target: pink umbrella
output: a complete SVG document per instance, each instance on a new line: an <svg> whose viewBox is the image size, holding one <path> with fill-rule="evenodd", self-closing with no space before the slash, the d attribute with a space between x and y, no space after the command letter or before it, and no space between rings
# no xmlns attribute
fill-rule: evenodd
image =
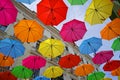
<svg viewBox="0 0 120 80"><path fill-rule="evenodd" d="M36 70L42 68L40 67L44 67L46 64L46 60L40 56L32 56L34 55L30 56L22 60L22 65L30 69Z"/></svg>
<svg viewBox="0 0 120 80"><path fill-rule="evenodd" d="M94 58L91 60L96 64L101 64L109 61L114 55L112 50L108 50L110 51L101 51L95 54Z"/></svg>
<svg viewBox="0 0 120 80"><path fill-rule="evenodd" d="M86 32L87 31L85 26L84 22L74 19L64 24L60 32L60 34L63 40L65 41L74 43L76 41L80 39L82 39L82 38Z"/></svg>
<svg viewBox="0 0 120 80"><path fill-rule="evenodd" d="M16 21L17 13L18 11L17 10L11 1L12 0L0 0L0 25L2 25L7 26L7 25Z"/></svg>

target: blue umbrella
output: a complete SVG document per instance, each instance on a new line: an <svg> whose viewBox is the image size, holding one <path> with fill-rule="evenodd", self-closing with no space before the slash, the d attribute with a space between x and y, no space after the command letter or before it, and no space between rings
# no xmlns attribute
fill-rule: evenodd
<svg viewBox="0 0 120 80"><path fill-rule="evenodd" d="M94 37L90 38L86 40L84 40L81 44L79 48L79 50L81 54L85 54L96 53L96 52L102 45L102 40L99 38Z"/></svg>
<svg viewBox="0 0 120 80"><path fill-rule="evenodd" d="M6 39L0 40L0 52L7 56L12 56L10 57L16 58L23 55L25 50L25 49L21 42L20 41L7 38Z"/></svg>
<svg viewBox="0 0 120 80"><path fill-rule="evenodd" d="M43 76L38 76L33 80L50 80L50 79Z"/></svg>
<svg viewBox="0 0 120 80"><path fill-rule="evenodd" d="M27 3L25 4L30 4L36 0L15 0L18 2Z"/></svg>

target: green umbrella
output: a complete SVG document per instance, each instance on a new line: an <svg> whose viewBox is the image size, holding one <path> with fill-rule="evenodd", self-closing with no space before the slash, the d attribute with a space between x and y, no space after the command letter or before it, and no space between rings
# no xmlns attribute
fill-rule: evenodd
<svg viewBox="0 0 120 80"><path fill-rule="evenodd" d="M72 5L82 5L88 0L68 0L68 2Z"/></svg>
<svg viewBox="0 0 120 80"><path fill-rule="evenodd" d="M87 80L100 80L104 78L105 74L102 72L95 72L93 73L89 75L88 74Z"/></svg>
<svg viewBox="0 0 120 80"><path fill-rule="evenodd" d="M120 49L120 38L118 38L115 40L114 41L111 47L114 51L119 51Z"/></svg>
<svg viewBox="0 0 120 80"><path fill-rule="evenodd" d="M30 78L31 77L33 73L32 70L29 69L23 66L17 66L12 69L12 74L18 78L27 79L25 78Z"/></svg>

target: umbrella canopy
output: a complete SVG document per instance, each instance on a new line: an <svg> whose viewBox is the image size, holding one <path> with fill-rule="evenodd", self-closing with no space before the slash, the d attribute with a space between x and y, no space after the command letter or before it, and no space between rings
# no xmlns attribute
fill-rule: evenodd
<svg viewBox="0 0 120 80"><path fill-rule="evenodd" d="M97 24L103 23L106 19L107 18L110 16L111 16L113 5L113 3L109 0L92 0L92 1L87 10L86 9L85 21L86 21L92 25Z"/></svg>
<svg viewBox="0 0 120 80"><path fill-rule="evenodd" d="M103 80L113 80L110 78L102 78L104 79L100 79Z"/></svg>
<svg viewBox="0 0 120 80"><path fill-rule="evenodd" d="M120 67L116 69L112 71L111 70L111 75L114 76L120 76Z"/></svg>
<svg viewBox="0 0 120 80"><path fill-rule="evenodd" d="M93 73L89 75L88 74L87 80L100 80L104 78L105 74L102 72L95 72Z"/></svg>
<svg viewBox="0 0 120 80"><path fill-rule="evenodd" d="M7 71L5 72L0 72L0 80L17 80L17 78L12 74L10 73L12 72Z"/></svg>
<svg viewBox="0 0 120 80"><path fill-rule="evenodd" d="M1 14L0 21L0 25L2 25L6 26L10 24L11 23L15 22L16 20L17 15L18 11L17 10L11 1L12 0L0 0L0 16Z"/></svg>
<svg viewBox="0 0 120 80"><path fill-rule="evenodd" d="M43 37L43 34L44 28L34 20L21 20L14 26L14 30L15 36L23 42L35 42Z"/></svg>
<svg viewBox="0 0 120 80"><path fill-rule="evenodd" d="M49 25L57 25L65 19L66 19L66 15L68 8L63 1L64 0L42 0L41 2L37 4L37 15L38 17L44 24Z"/></svg>
<svg viewBox="0 0 120 80"><path fill-rule="evenodd" d="M32 70L29 69L23 66L17 66L13 68L11 72L12 72L12 74L18 78L27 79L25 78L30 78L31 77L33 73Z"/></svg>
<svg viewBox="0 0 120 80"><path fill-rule="evenodd" d="M25 4L30 4L34 2L36 0L15 0L18 2L27 3Z"/></svg>
<svg viewBox="0 0 120 80"><path fill-rule="evenodd" d="M46 60L40 56L36 56L32 55L22 60L22 65L28 68L33 69L39 69L45 66L46 64Z"/></svg>
<svg viewBox="0 0 120 80"><path fill-rule="evenodd" d="M69 42L74 42L80 39L82 39L87 30L86 29L85 23L81 21L74 19L64 24L60 32L60 34L63 40ZM70 35L72 36L67 36Z"/></svg>
<svg viewBox="0 0 120 80"><path fill-rule="evenodd" d="M33 80L50 80L50 79L43 76L38 76Z"/></svg>
<svg viewBox="0 0 120 80"><path fill-rule="evenodd" d="M0 52L7 56L11 56L12 58L16 58L23 55L25 50L25 49L21 42L20 41L7 38L6 39L0 40Z"/></svg>
<svg viewBox="0 0 120 80"><path fill-rule="evenodd" d="M14 64L14 59L8 56L6 56L1 53L0 54L0 66L4 67L8 66L12 66L13 62Z"/></svg>
<svg viewBox="0 0 120 80"><path fill-rule="evenodd" d="M68 54L68 55L61 57L58 63L61 67L66 68L71 68L78 65L79 64L81 60L79 56L77 55L72 54Z"/></svg>
<svg viewBox="0 0 120 80"><path fill-rule="evenodd" d="M119 27L120 23L120 18L115 18L115 19L107 24L100 32L102 38L108 40L110 40L119 36L120 36L120 25Z"/></svg>
<svg viewBox="0 0 120 80"><path fill-rule="evenodd" d="M79 47L79 50L81 54L86 54L95 53L102 45L102 40L99 38L93 37L88 39L87 39L83 41Z"/></svg>
<svg viewBox="0 0 120 80"><path fill-rule="evenodd" d="M58 66L51 66L45 70L43 74L45 77L50 78L55 78L61 76L63 74L63 70Z"/></svg>
<svg viewBox="0 0 120 80"><path fill-rule="evenodd" d="M117 38L117 40L116 38L112 44L111 48L115 51L119 51L120 49L120 38Z"/></svg>
<svg viewBox="0 0 120 80"><path fill-rule="evenodd" d="M93 65L89 64L83 64L79 66L75 69L75 72L74 70L75 75L80 76L86 76L94 71L94 69Z"/></svg>
<svg viewBox="0 0 120 80"><path fill-rule="evenodd" d="M108 50L110 51L101 51L95 54L94 58L92 58L92 61L96 64L102 64L110 60L114 55L112 50Z"/></svg>
<svg viewBox="0 0 120 80"><path fill-rule="evenodd" d="M88 1L86 0L68 0L68 2L72 5L82 5Z"/></svg>
<svg viewBox="0 0 120 80"><path fill-rule="evenodd" d="M54 39L50 39L50 38L40 43L40 45L38 51L39 52L45 57L52 58L54 58L62 54L64 50L64 45L60 40Z"/></svg>
<svg viewBox="0 0 120 80"><path fill-rule="evenodd" d="M117 69L119 66L120 68L120 60L112 60L108 62L104 65L103 70L106 71L111 71Z"/></svg>

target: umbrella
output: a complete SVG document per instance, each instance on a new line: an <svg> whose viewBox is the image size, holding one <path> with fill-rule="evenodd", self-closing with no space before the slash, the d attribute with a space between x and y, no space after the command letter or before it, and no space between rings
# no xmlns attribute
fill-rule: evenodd
<svg viewBox="0 0 120 80"><path fill-rule="evenodd" d="M120 60L113 60L109 61L104 65L103 70L106 71L111 71L117 69L119 66L120 68Z"/></svg>
<svg viewBox="0 0 120 80"><path fill-rule="evenodd" d="M80 39L82 39L87 30L86 29L85 23L81 21L74 19L64 24L60 32L60 34L63 40L69 42L74 42ZM70 35L72 36L67 36Z"/></svg>
<svg viewBox="0 0 120 80"><path fill-rule="evenodd" d="M7 72L0 72L0 80L17 80L17 79L13 74L12 75L10 71L5 71Z"/></svg>
<svg viewBox="0 0 120 80"><path fill-rule="evenodd" d="M63 1L64 0L42 0L41 2L37 4L37 15L38 17L44 24L49 25L57 25L65 19L66 19L66 15L68 8Z"/></svg>
<svg viewBox="0 0 120 80"><path fill-rule="evenodd" d="M12 66L13 62L14 64L14 59L8 56L6 56L1 53L0 54L0 66L4 67L11 66Z"/></svg>
<svg viewBox="0 0 120 80"><path fill-rule="evenodd" d="M6 26L10 24L11 23L15 22L16 20L17 14L18 12L14 5L11 1L12 0L0 0L0 16L1 14L0 21L0 25L2 25Z"/></svg>
<svg viewBox="0 0 120 80"><path fill-rule="evenodd" d="M92 1L87 10L86 9L85 21L86 21L92 25L97 24L103 23L109 16L111 16L113 5L113 3L109 0L92 0Z"/></svg>
<svg viewBox="0 0 120 80"><path fill-rule="evenodd" d="M112 71L111 70L111 75L114 76L120 76L120 67L116 69Z"/></svg>
<svg viewBox="0 0 120 80"><path fill-rule="evenodd" d="M110 60L114 55L112 50L108 50L110 51L101 51L95 54L94 58L92 58L92 61L96 64L102 64Z"/></svg>
<svg viewBox="0 0 120 80"><path fill-rule="evenodd" d="M88 1L86 0L68 0L68 2L72 5L82 5Z"/></svg>
<svg viewBox="0 0 120 80"><path fill-rule="evenodd" d="M58 63L61 67L66 68L71 68L78 65L79 64L81 60L79 56L77 55L72 54L68 54L68 55L61 57Z"/></svg>
<svg viewBox="0 0 120 80"><path fill-rule="evenodd" d="M93 37L88 39L87 39L83 41L79 47L79 50L81 54L86 54L95 53L102 45L102 40L99 38Z"/></svg>
<svg viewBox="0 0 120 80"><path fill-rule="evenodd" d="M120 23L120 19L119 18L115 18L115 19L106 25L100 32L102 38L108 40L110 40L119 36L120 36L120 25L119 27Z"/></svg>
<svg viewBox="0 0 120 80"><path fill-rule="evenodd" d="M40 56L36 56L32 55L22 60L22 65L28 68L36 70L37 69L39 69L45 66L46 64L46 60Z"/></svg>
<svg viewBox="0 0 120 80"><path fill-rule="evenodd" d="M36 0L15 0L18 2L27 3L25 4L30 4L34 2Z"/></svg>
<svg viewBox="0 0 120 80"><path fill-rule="evenodd" d="M63 74L63 70L58 66L51 66L45 70L43 74L45 77L50 78L55 78L61 76Z"/></svg>
<svg viewBox="0 0 120 80"><path fill-rule="evenodd" d="M14 26L14 30L15 36L23 42L34 42L42 38L43 36L43 29L44 31L43 27L34 20L21 20Z"/></svg>
<svg viewBox="0 0 120 80"><path fill-rule="evenodd" d="M50 79L43 76L38 76L33 80L50 80Z"/></svg>
<svg viewBox="0 0 120 80"><path fill-rule="evenodd" d="M117 40L116 38L112 44L111 48L115 51L119 51L120 49L120 38L117 38Z"/></svg>
<svg viewBox="0 0 120 80"><path fill-rule="evenodd" d="M102 78L104 79L100 79L103 80L113 80L110 78Z"/></svg>
<svg viewBox="0 0 120 80"><path fill-rule="evenodd" d="M52 58L54 58L62 54L64 50L64 45L60 40L54 39L50 39L50 38L40 43L40 45L38 51L39 52L45 57Z"/></svg>
<svg viewBox="0 0 120 80"><path fill-rule="evenodd" d="M24 78L22 79L30 78L31 77L33 73L32 70L29 69L23 66L17 66L13 68L11 72L12 72L12 74L18 78Z"/></svg>
<svg viewBox="0 0 120 80"><path fill-rule="evenodd" d="M7 38L6 39L0 40L0 52L7 56L12 56L10 57L16 58L23 55L25 50L25 49L21 42L20 41Z"/></svg>
<svg viewBox="0 0 120 80"><path fill-rule="evenodd" d="M88 75L87 80L100 80L104 78L105 74L102 72L95 72L93 73Z"/></svg>
<svg viewBox="0 0 120 80"><path fill-rule="evenodd" d="M74 70L75 75L80 76L86 76L94 71L94 69L93 65L89 64L83 64L79 66L75 69L75 72Z"/></svg>

